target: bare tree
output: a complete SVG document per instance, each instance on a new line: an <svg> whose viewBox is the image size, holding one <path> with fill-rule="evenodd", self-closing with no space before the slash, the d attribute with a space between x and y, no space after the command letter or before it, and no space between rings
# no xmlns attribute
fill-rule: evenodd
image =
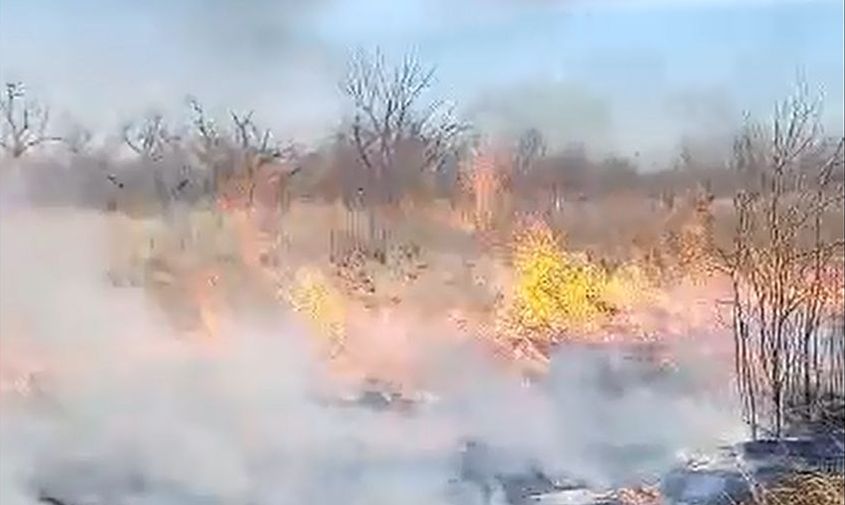
<svg viewBox="0 0 845 505"><path fill-rule="evenodd" d="M412 188L420 189L456 155L458 140L467 127L455 119L453 110L441 100L428 100L426 96L432 86L436 69L424 66L411 54L406 54L398 64L388 64L382 52L377 49L373 55L359 50L350 60L347 77L341 82L341 90L350 99L354 112L347 137L356 152L363 176L356 182L357 202L367 210L367 236L359 239L367 243L361 247L370 255L377 258L385 258L385 237L390 234L377 221L380 206L393 207Z"/></svg>
<svg viewBox="0 0 845 505"><path fill-rule="evenodd" d="M733 321L738 385L754 435L761 424L779 437L784 429L786 408L798 403L812 411L821 394L825 381L844 372L830 367L837 360L823 351L843 335L830 334L841 327L842 307L834 303L833 295L841 286L831 286L830 273L842 265L843 239L835 223L842 223L843 182L833 177L843 165L843 140L824 137L819 120L820 102L809 98L806 87L802 85L795 96L778 105L770 128L750 123L735 142L735 163L746 185L733 199L737 220L732 249L722 252L734 286Z"/></svg>
<svg viewBox="0 0 845 505"><path fill-rule="evenodd" d="M152 172L154 187L159 202L167 213L170 209L175 189L168 184L165 163L165 157L177 147L181 139L170 129L162 114L154 113L149 115L140 122L126 124L122 131L122 137L125 144L138 155L142 164ZM183 189L185 184L180 180L175 184Z"/></svg>
<svg viewBox="0 0 845 505"><path fill-rule="evenodd" d="M189 96L186 99L192 114L191 122L204 147L208 149L218 146L220 144L221 136L215 123L207 114L201 103L195 97Z"/></svg>
<svg viewBox="0 0 845 505"><path fill-rule="evenodd" d="M49 125L49 110L36 102L26 100L26 91L22 83L6 83L5 90L0 100L0 147L13 158L19 158L31 149L50 141L57 141L62 139L47 134L47 129Z"/></svg>
<svg viewBox="0 0 845 505"><path fill-rule="evenodd" d="M270 129L265 129L259 128L253 119L254 111L241 114L234 112L230 113L234 127L234 137L237 145L244 151L258 154L272 156L278 153L278 149L272 142L272 133Z"/></svg>
<svg viewBox="0 0 845 505"><path fill-rule="evenodd" d="M260 128L253 119L253 111L244 114L230 113L234 128L233 132L235 144L240 152L241 160L240 165L244 170L247 186L247 205L252 206L254 202L256 189L259 182L259 171L267 164L283 161L289 161L295 157L295 151L294 147L282 148L280 144L273 139L272 131L268 128ZM284 184L286 177L278 176L278 184ZM285 175L292 175L292 171Z"/></svg>
<svg viewBox="0 0 845 505"><path fill-rule="evenodd" d="M233 111L229 113L230 121L228 128L220 128L195 98L189 97L188 102L191 112L191 153L208 172L210 185L207 189L212 194L230 196L250 207L254 206L256 193L260 186L263 193L270 192L269 186L273 186L279 205L284 205L283 195L288 177L296 173L299 169L279 170L279 165L270 171L261 169L267 165L290 164L298 156L293 146L285 147L275 140L270 128L260 128L254 118L254 111L243 113Z"/></svg>
<svg viewBox="0 0 845 505"><path fill-rule="evenodd" d="M518 173L526 173L531 170L536 162L547 154L547 145L544 137L538 129L534 128L530 128L522 133L517 141L515 156L515 162Z"/></svg>
<svg viewBox="0 0 845 505"><path fill-rule="evenodd" d="M156 113L148 116L139 123L130 123L125 126L122 131L124 143L133 151L145 159L153 161L160 161L164 156L169 146L178 140L177 136L171 133L164 119L163 115Z"/></svg>
<svg viewBox="0 0 845 505"><path fill-rule="evenodd" d="M197 161L205 170L204 192L208 195L216 195L219 190L219 185L224 175L232 172L233 168L229 159L226 140L214 121L207 114L204 108L196 98L188 96L187 101L191 116L191 150Z"/></svg>
<svg viewBox="0 0 845 505"><path fill-rule="evenodd" d="M425 94L431 88L435 71L434 67L424 67L413 55L406 55L398 65L388 65L383 54L378 50L372 55L359 51L351 60L348 74L342 85L342 90L351 101L355 110L352 120L350 137L369 176L367 202L372 203L393 203L401 191L397 183L399 170L405 168L414 176L426 171L440 169L454 151L458 137L467 127L455 119L452 108L446 107L442 100L425 102Z"/></svg>

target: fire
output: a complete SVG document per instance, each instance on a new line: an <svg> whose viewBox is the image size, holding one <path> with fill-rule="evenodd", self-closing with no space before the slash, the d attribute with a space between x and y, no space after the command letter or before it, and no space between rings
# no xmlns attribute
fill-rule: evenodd
<svg viewBox="0 0 845 505"><path fill-rule="evenodd" d="M197 308L201 333L211 342L219 342L221 338L221 312L222 308L217 293L217 285L220 279L218 272L213 268L205 268L200 270L192 276L190 288L194 302Z"/></svg>
<svg viewBox="0 0 845 505"><path fill-rule="evenodd" d="M694 293L702 294L702 285L690 286L688 292L663 286L640 263L630 262L610 267L583 254L568 249L542 219L515 223L517 230L503 256L488 249L472 262L470 275L484 298L480 301L471 298L453 264L426 263L432 273L452 272L442 289L462 291L456 306L437 306L452 338L470 338L489 346L509 366L517 362L540 374L546 369L553 346L567 340L601 342L648 342L668 335L689 335L689 327L713 328L713 317L692 300ZM394 357L415 352L397 349L411 344L400 336L406 328L398 327L414 317L415 311L431 313L431 307L417 307L400 292L395 298L397 307L369 306L323 272L327 270L314 258L297 258L286 249L284 260L276 246L285 217L271 194L272 178L259 179L251 190L242 177L224 182L214 211L229 225L218 230L235 243L237 261L233 268L249 274L242 279L302 317L316 344L334 362L345 361L349 367L370 368L377 375L394 366L371 359L351 347L371 345L357 333L374 334L378 317L389 309L395 313L381 338ZM227 307L223 296L230 269L214 260L201 260L175 274L196 311L201 341L219 343L223 338ZM473 198L476 222L481 229L491 223L497 194L505 181L497 155L477 154L465 181ZM495 272L482 271L475 265L486 262L495 266ZM712 307L713 293L705 293L705 301ZM411 367L414 359L394 359ZM441 289L440 285L432 285L431 290ZM480 241L478 233L470 233Z"/></svg>
<svg viewBox="0 0 845 505"><path fill-rule="evenodd" d="M261 249L259 245L259 231L255 219L250 210L233 207L229 204L222 206L220 210L224 213L226 220L232 227L239 257L244 266L255 271L261 266Z"/></svg>
<svg viewBox="0 0 845 505"><path fill-rule="evenodd" d="M635 488L625 488L614 493L619 502L624 505L663 505L662 494L657 486L651 486L649 487L643 486Z"/></svg>
<svg viewBox="0 0 845 505"><path fill-rule="evenodd" d="M492 224L494 213L495 203L501 196L501 190L503 186L503 179L499 169L502 164L501 155L496 153L478 152L473 156L462 180L465 192L472 195L474 207L473 220L476 230L483 231L488 229Z"/></svg>
<svg viewBox="0 0 845 505"><path fill-rule="evenodd" d="M593 265L564 251L559 245L553 233L542 223L536 222L528 225L516 238L513 251L515 277L512 300L506 310L505 318L516 332L542 334L544 339L557 339L557 335L574 330L592 331L609 315L610 307L604 298L608 283L604 275ZM618 282L614 287L617 291L621 288Z"/></svg>
<svg viewBox="0 0 845 505"><path fill-rule="evenodd" d="M287 300L297 312L305 315L313 330L318 334L327 339L327 345L330 355L334 356L341 350L343 345L345 312L344 305L341 295L317 269L303 268L297 271L294 285L287 294Z"/></svg>

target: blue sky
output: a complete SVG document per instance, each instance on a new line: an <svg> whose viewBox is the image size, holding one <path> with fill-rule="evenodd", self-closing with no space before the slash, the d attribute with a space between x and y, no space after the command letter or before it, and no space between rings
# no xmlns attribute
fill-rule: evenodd
<svg viewBox="0 0 845 505"><path fill-rule="evenodd" d="M776 100L789 93L799 71L812 87L825 89L827 128L841 133L843 118L843 1L612 0L591 2L572 0L240 0L150 0L145 2L80 0L1 0L0 5L0 73L4 79L23 79L56 107L85 122L101 125L116 124L148 108L176 108L185 94L191 92L221 111L226 107L257 108L261 116L286 136L312 140L336 123L344 110L336 87L346 57L353 48L381 46L391 55L414 49L424 61L438 65L438 93L454 100L463 112L490 131L509 133L532 125L540 127L555 145L584 140L599 152L669 154L683 137L718 140L729 134L745 110L764 118Z"/></svg>

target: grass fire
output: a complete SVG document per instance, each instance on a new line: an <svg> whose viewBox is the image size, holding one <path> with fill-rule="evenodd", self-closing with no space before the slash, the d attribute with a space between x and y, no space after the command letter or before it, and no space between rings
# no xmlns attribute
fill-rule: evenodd
<svg viewBox="0 0 845 505"><path fill-rule="evenodd" d="M845 504L845 139L842 126L843 6L835 2L593 2L288 0L71 3L0 1L0 469L0 503L15 505L382 505L722 505Z"/></svg>

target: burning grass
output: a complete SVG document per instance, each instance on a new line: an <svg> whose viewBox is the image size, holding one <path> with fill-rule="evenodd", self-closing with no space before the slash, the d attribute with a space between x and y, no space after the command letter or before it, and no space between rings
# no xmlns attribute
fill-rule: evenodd
<svg viewBox="0 0 845 505"><path fill-rule="evenodd" d="M514 263L516 277L514 307L516 323L521 329L561 332L592 324L612 310L602 298L605 282L604 275L593 265L563 251L558 245L551 231L541 225L533 225L518 236L515 246Z"/></svg>
<svg viewBox="0 0 845 505"><path fill-rule="evenodd" d="M492 250L484 246L485 235L444 227L443 208L417 207L412 215L403 215L391 222L391 240L383 262L366 258L343 269L332 262L332 231L343 219L344 209L315 203L295 202L287 213L276 215L272 233L262 221L263 212L191 210L189 229L179 231L163 223L168 240L156 239L162 246L149 258L147 272L153 263L169 265L169 291L178 291L175 303L159 297L166 312L190 304L197 315L195 329L216 339L222 334L221 325L231 312L232 295L256 290L302 317L318 346L334 358L345 352L352 332L367 331L388 312L398 315L397 321L426 320L483 343L490 343L506 360L544 368L555 344L565 341L649 340L668 324L678 326L672 334L685 334L684 321L693 322L689 302L675 307L678 298L649 273L647 266L636 260L608 261L602 256L565 247L562 238L542 219L516 221L509 247ZM118 237L118 255L143 256L125 249ZM694 324L707 325L714 319L706 317ZM367 279L367 289L361 289L360 279ZM144 247L149 241L135 239ZM186 247L163 246L181 243ZM701 286L693 290L702 295Z"/></svg>
<svg viewBox="0 0 845 505"><path fill-rule="evenodd" d="M215 254L199 254L189 242L187 250L170 249L155 258L175 267L169 269L171 297L153 297L165 311L178 309L177 299L195 307L199 329L219 329L214 333L225 345L213 347L225 352L204 353L201 341L171 338L183 329L140 324L150 318L138 308L139 315L120 316L121 296L136 304L158 286L113 286L97 276L105 265L79 243L78 261L91 268L83 281L72 276L64 294L78 300L80 289L90 289L90 296L79 310L56 310L67 306L65 298L35 296L65 278L55 274L67 265L56 261L45 261L48 274L29 278L19 274L4 280L4 292L16 297L4 299L4 307L23 294L32 295L32 310L45 306L65 322L55 333L64 335L67 328L102 328L95 343L74 336L68 343L85 360L80 368L90 382L79 384L75 376L58 369L61 382L71 390L58 389L68 407L98 420L87 440L74 431L67 438L82 441L70 450L87 450L100 443L120 459L132 451L138 434L150 430L172 430L172 443L156 446L158 431L140 443L159 448L154 456L165 457L174 452L185 459L171 466L190 469L183 476L186 489L242 498L248 491L221 489L216 475L195 483L194 470L215 461L245 461L243 468L227 466L219 471L238 474L239 471L260 483L266 474L274 482L298 464L309 486L312 471L315 476L323 476L328 460L335 461L351 437L368 451L384 443L384 434L394 429L388 453L401 443L414 445L408 466L430 457L430 433L442 426L443 447L437 446L438 474L436 483L448 481L451 440L465 432L475 432L542 455L547 451L556 453L547 457L587 461L592 451L583 434L593 431L595 420L623 408L627 413L625 426L606 426L623 433L642 406L654 398L629 399L591 411L592 402L604 393L580 391L581 374L555 379L561 387L577 387L550 398L498 367L487 367L464 357L462 342L449 330L445 308L462 309L473 345L492 333L495 314L468 310L474 304L485 305L495 292L513 293L523 272L502 258L485 255L483 251L445 247L437 251L428 241L419 243L426 265L417 280L404 286L401 303L368 309L331 276L331 268L321 255L304 252L296 240L278 263L258 266L267 274L292 269L293 275L281 276L282 301L307 323L302 334L288 331L274 319L266 336L250 336L234 319L239 314L234 294L252 289L260 276L240 261L215 259ZM309 379L297 367L313 359L317 368L328 371L326 389L343 380L347 373L353 383L368 376L394 380L403 388L436 386L436 394L445 398L438 411L399 421L393 418L371 423L371 417L344 410L342 415L299 399L311 394ZM546 255L535 254L527 246L524 258L545 265L557 276L593 283L571 299L585 301L585 292L620 300L635 289L637 270L617 269L612 273L564 249L547 232L530 245ZM587 382L594 380L588 371L600 367L580 358L568 362L562 368L573 371L583 368ZM88 231L57 225L39 238L55 233L62 240ZM292 476L273 497L297 496L299 482ZM19 263L32 255L34 237L24 237L16 257ZM654 444L675 446L675 436L663 437L665 431L643 435L654 438ZM238 234L224 227L205 231L222 235L220 243L237 240ZM350 449L349 465L369 465L368 457ZM114 338L127 329L137 337L130 348ZM141 369L117 373L108 363L134 363ZM120 433L129 447L116 446L105 434ZM161 346L162 352L139 360L144 347ZM245 454L225 452L218 455L207 452L208 443ZM284 460L288 466L254 470L264 462ZM112 359L103 359L98 346L114 344ZM351 496L363 492L344 481L337 485ZM312 223L311 234L329 229L325 223ZM71 403L78 389L90 403ZM34 475L55 483L64 476L58 470L56 476ZM64 496L76 497L74 488L53 490ZM112 461L96 453L90 458L107 466ZM532 428L510 435L511 428L526 423ZM319 494L325 489L314 476L315 488L306 491ZM286 307L267 305L285 319ZM17 272L14 264L4 263L4 274ZM296 355L297 338L308 351ZM596 462L589 471L602 475L603 468ZM547 402L560 402L563 417ZM9 440L20 426L9 424ZM712 423L692 428L710 432ZM104 402L115 401L121 408L107 408ZM108 220L98 216L90 229ZM330 351L313 357L313 348ZM326 354L337 353L326 367ZM444 346L432 351L435 338ZM526 419L528 409L535 409L533 419ZM257 503L276 503L274 499L258 500ZM182 448L178 443L185 439L190 447ZM690 428L689 420L675 421ZM450 355L447 359L439 354L441 349ZM408 470L414 479L417 467ZM518 359L508 354L510 364ZM524 276L541 284L536 277Z"/></svg>
<svg viewBox="0 0 845 505"><path fill-rule="evenodd" d="M646 297L654 287L642 269L633 264L624 264L612 270L600 263L591 260L585 255L565 250L556 236L543 222L534 221L517 233L513 248L513 279L512 293L503 310L504 327L513 335L531 335L531 339L546 344L552 344L563 340L594 339L601 329L613 321L622 309L633 307L633 301Z"/></svg>
<svg viewBox="0 0 845 505"><path fill-rule="evenodd" d="M341 294L320 271L313 268L301 268L296 272L294 284L287 294L287 300L296 312L305 315L311 327L315 334L325 338L330 355L334 355L342 349L345 329L345 304Z"/></svg>

